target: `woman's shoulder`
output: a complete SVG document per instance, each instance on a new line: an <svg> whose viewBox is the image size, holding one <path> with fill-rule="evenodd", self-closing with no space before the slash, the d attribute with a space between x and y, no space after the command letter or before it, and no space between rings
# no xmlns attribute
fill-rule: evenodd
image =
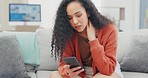
<svg viewBox="0 0 148 78"><path fill-rule="evenodd" d="M101 30L105 31L106 33L106 31L109 32L110 30L110 32L114 31L118 31L117 27L113 24L108 24L104 25L104 26Z"/></svg>

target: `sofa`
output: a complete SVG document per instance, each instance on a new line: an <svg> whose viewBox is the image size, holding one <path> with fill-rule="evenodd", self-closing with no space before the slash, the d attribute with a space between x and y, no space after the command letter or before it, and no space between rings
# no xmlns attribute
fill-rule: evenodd
<svg viewBox="0 0 148 78"><path fill-rule="evenodd" d="M24 64L24 67L25 71L22 69L21 71L27 72L27 76L28 74L31 78L49 78L51 72L57 70L59 59L55 60L55 58L51 56L51 43L52 29L37 29L36 32L15 32L14 34L11 34L13 38L11 38L9 33L13 33L11 32L0 32L0 42L7 46L4 41L1 41L4 38L1 35L7 33L8 38L6 37L8 41L7 42L11 39L12 41L15 36L17 40L14 40L15 42L17 41L19 42L20 40L16 37L16 33L19 33L19 39L21 35L22 36L26 35L25 37L22 37L22 39L28 41L24 43L27 45L26 46L30 48L30 43L33 43L35 50L32 51L32 48L30 52L29 50L29 53L33 52L31 53L33 54L27 54L31 56L30 57L28 56L26 57L30 59L27 61L25 60L24 62L23 52L22 55L21 53ZM142 30L138 30L127 32L119 32L118 35L118 42L117 55L117 59L121 66L121 69L123 74L125 78L147 78L148 76L148 61L148 30L146 29L140 29ZM6 49L1 49L0 47L0 53L1 53L5 54L2 52ZM29 42L33 36L34 37L37 37L32 39L35 41ZM37 58L30 63L30 60L35 59L33 58ZM6 47L9 48L15 49L15 47ZM25 39L27 38L30 33L29 39ZM20 47L19 43L18 43L17 47ZM12 50L8 50L7 52L11 51ZM1 77L3 76L0 74L0 78ZM4 72L0 70L0 73L2 72ZM14 51L18 51L20 50L16 50ZM25 34L27 33L27 35ZM24 46L23 44L22 46ZM11 56L10 58L12 58ZM6 68L5 70L7 70ZM13 71L15 71L14 69ZM27 78L29 77L25 77ZM36 50L37 49L39 50ZM24 54L25 56L25 53Z"/></svg>
<svg viewBox="0 0 148 78"><path fill-rule="evenodd" d="M132 31L124 32L119 32L118 35L118 42L117 55L117 59L120 64L121 69L123 74L125 78L147 78L148 76L148 57L147 59L148 55L148 29L141 29Z"/></svg>

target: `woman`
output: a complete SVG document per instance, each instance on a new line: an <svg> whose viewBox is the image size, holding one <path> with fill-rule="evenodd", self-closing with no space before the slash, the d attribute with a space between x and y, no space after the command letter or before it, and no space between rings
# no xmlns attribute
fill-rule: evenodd
<svg viewBox="0 0 148 78"><path fill-rule="evenodd" d="M65 64L61 59L58 70L59 71L56 71L52 72L50 78L121 78L123 77L119 66L117 61L116 60L117 39L117 31L112 21L101 15L97 10L93 3L89 0L63 0L60 5L58 9L54 27L53 35L52 40L52 54L57 58L59 55L62 58L74 56L76 57L82 66L82 67L83 68L79 67L70 68L70 65Z"/></svg>

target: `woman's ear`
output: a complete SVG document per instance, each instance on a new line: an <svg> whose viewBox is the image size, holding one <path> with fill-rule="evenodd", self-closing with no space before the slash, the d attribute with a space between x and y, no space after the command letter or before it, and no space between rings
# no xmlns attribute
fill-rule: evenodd
<svg viewBox="0 0 148 78"><path fill-rule="evenodd" d="M87 13L87 17L90 17L90 15L91 14Z"/></svg>

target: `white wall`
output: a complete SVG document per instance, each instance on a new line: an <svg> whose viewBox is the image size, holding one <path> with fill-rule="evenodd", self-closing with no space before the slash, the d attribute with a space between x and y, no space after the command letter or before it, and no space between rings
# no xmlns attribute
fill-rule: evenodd
<svg viewBox="0 0 148 78"><path fill-rule="evenodd" d="M41 18L42 16L41 20L42 18L41 26L45 28L53 28L55 18L56 12L61 1L62 0L29 0L29 3L36 3L41 4Z"/></svg>
<svg viewBox="0 0 148 78"><path fill-rule="evenodd" d="M55 16L57 9L59 5L59 3L63 0L0 0L0 22L2 25L3 26L9 26L8 23L9 19L8 21L8 12L9 8L8 10L8 5L10 2L21 3L36 3L41 4L41 6L42 12L41 10L42 16L41 14L42 19L41 26L44 27L50 27L52 28L54 24ZM140 0L92 0L98 8L99 7L101 6L106 7L125 7L125 20L121 21L121 29L124 31L129 31L134 30L139 28L139 12L140 4Z"/></svg>
<svg viewBox="0 0 148 78"><path fill-rule="evenodd" d="M95 5L97 7L101 7L101 0L92 0L92 1Z"/></svg>
<svg viewBox="0 0 148 78"><path fill-rule="evenodd" d="M0 22L1 26L7 26L8 20L8 9L9 11L8 6L8 0L0 0Z"/></svg>
<svg viewBox="0 0 148 78"><path fill-rule="evenodd" d="M121 30L125 31L129 31L134 30L139 28L139 9L140 3L139 1L141 0L93 0L91 1L95 3L94 4L98 7L102 6L103 7L125 7L125 20L123 20L120 22ZM41 26L44 27L53 27L55 18L55 15L60 2L62 1L60 0L29 0L29 3L39 3L43 6L41 7L42 11L42 21Z"/></svg>
<svg viewBox="0 0 148 78"><path fill-rule="evenodd" d="M140 0L102 0L101 4L103 8L104 7L125 7L125 20L121 21L120 25L120 29L124 31L128 31L135 30L139 28L139 14Z"/></svg>
<svg viewBox="0 0 148 78"><path fill-rule="evenodd" d="M41 15L42 19L41 26L45 28L49 28L48 27L52 28L54 24L56 12L58 8L60 3L62 0L29 0L29 3L36 3L41 4L41 8L42 12L41 11L42 14ZM102 0L91 0L96 3L94 4L97 6L101 6L101 2L100 1Z"/></svg>
<svg viewBox="0 0 148 78"><path fill-rule="evenodd" d="M140 28L140 0L135 0L134 9L134 14L135 12L133 20L134 19L135 19L134 22L134 28L135 30Z"/></svg>
<svg viewBox="0 0 148 78"><path fill-rule="evenodd" d="M31 3L36 4L34 3L41 4L41 11L42 9L41 14L42 12L41 19L42 19L41 26L44 27L53 27L55 17L56 13L56 11L60 2L62 1L60 0L0 0L0 24L2 24L2 26L7 26L7 27L11 26L9 24L9 13L8 15L9 11L9 3Z"/></svg>
<svg viewBox="0 0 148 78"><path fill-rule="evenodd" d="M42 14L41 15L42 19L41 26L45 28L49 28L48 27L52 28L54 24L56 12L60 3L62 0L29 0L29 3L37 3L43 5L41 7L42 13L41 11ZM95 4L97 6L101 6L101 2L100 1L102 0L92 0Z"/></svg>
<svg viewBox="0 0 148 78"><path fill-rule="evenodd" d="M9 27L10 26L9 23L9 3L27 3L29 1L25 0L0 0L0 22L1 26Z"/></svg>

